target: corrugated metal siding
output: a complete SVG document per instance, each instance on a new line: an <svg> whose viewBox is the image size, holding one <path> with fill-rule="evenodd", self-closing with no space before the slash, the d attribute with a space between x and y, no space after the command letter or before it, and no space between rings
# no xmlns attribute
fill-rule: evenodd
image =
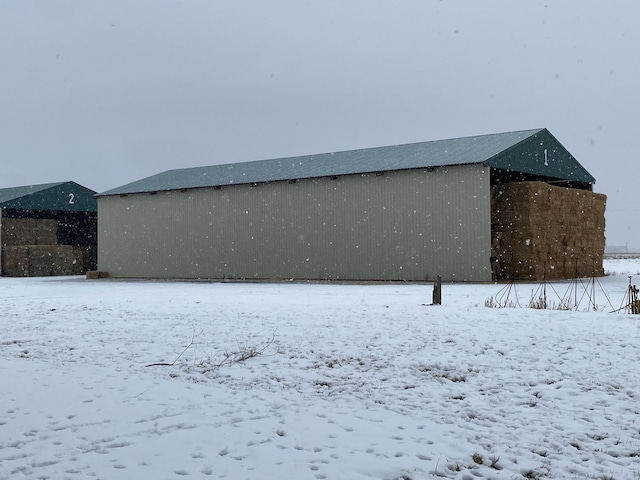
<svg viewBox="0 0 640 480"><path fill-rule="evenodd" d="M283 182L143 194L98 198L99 222L99 269L118 277L192 278L271 278L369 280L431 280L440 274L445 280L490 281L490 200L489 171L479 164L427 170L417 170L371 174L301 180L294 183Z"/></svg>
<svg viewBox="0 0 640 480"><path fill-rule="evenodd" d="M3 249L2 247L3 245L2 240L3 218L3 210L4 209L0 208L0 275L3 275L4 269Z"/></svg>

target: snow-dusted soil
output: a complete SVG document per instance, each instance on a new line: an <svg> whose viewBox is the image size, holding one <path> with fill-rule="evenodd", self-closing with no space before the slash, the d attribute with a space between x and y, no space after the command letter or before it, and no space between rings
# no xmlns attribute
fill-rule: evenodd
<svg viewBox="0 0 640 480"><path fill-rule="evenodd" d="M607 260L608 276L573 288L570 283L548 285L548 293L571 291L581 299L578 311L538 310L525 307L540 285L518 284L505 299L504 285L443 285L443 307L431 306L431 285L268 284L90 281L79 278L0 279L0 479L172 479L176 478L281 479L516 479L521 478L640 479L640 316L609 312L623 305L630 276L640 273L640 263L633 259ZM520 308L486 308L489 297L513 301L517 292ZM252 357L235 363L237 353Z"/></svg>

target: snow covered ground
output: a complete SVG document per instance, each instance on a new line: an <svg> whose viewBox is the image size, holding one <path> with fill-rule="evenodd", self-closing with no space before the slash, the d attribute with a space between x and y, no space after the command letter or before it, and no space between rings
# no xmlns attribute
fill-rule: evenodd
<svg viewBox="0 0 640 480"><path fill-rule="evenodd" d="M547 286L548 304L559 305L566 291L579 306L577 311L527 309L541 285L443 285L443 306L431 306L432 285L375 285L87 281L83 278L0 278L0 479L178 479L205 478L252 479L514 479L523 478L640 479L640 316L610 312L623 306L630 275L640 275L640 260L606 260L607 277L583 284L557 283ZM487 308L484 302L516 303L520 308Z"/></svg>

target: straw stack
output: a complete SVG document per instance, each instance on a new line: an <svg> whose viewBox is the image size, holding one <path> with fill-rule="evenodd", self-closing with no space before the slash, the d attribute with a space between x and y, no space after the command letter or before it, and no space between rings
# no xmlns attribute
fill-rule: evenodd
<svg viewBox="0 0 640 480"><path fill-rule="evenodd" d="M602 261L605 244L605 213L606 196L586 190L550 186L543 182L520 182L494 186L492 213L493 254L498 258L498 277L522 280L563 279L603 275Z"/></svg>
<svg viewBox="0 0 640 480"><path fill-rule="evenodd" d="M2 246L46 245L55 245L57 242L58 221L50 219L12 218L2 218Z"/></svg>
<svg viewBox="0 0 640 480"><path fill-rule="evenodd" d="M67 275L79 275L86 272L89 260L89 247L85 247L57 244L58 221L50 219L28 219L2 218L2 275L15 277Z"/></svg>

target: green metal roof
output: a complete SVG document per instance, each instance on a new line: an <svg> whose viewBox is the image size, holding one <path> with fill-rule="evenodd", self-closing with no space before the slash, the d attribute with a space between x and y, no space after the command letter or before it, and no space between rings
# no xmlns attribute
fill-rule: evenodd
<svg viewBox="0 0 640 480"><path fill-rule="evenodd" d="M541 129L520 142L512 146L493 157L483 162L484 165L502 170L519 172L553 179L595 184L595 179L567 150L547 129Z"/></svg>
<svg viewBox="0 0 640 480"><path fill-rule="evenodd" d="M97 212L97 203L94 197L96 192L73 182L54 183L24 186L0 189L0 208L7 209L62 211L68 211Z"/></svg>
<svg viewBox="0 0 640 480"><path fill-rule="evenodd" d="M528 130L409 144L285 158L171 170L101 193L97 196L102 196L255 183L412 169L481 163L485 166L579 182L595 183L595 179L568 153L546 129Z"/></svg>

